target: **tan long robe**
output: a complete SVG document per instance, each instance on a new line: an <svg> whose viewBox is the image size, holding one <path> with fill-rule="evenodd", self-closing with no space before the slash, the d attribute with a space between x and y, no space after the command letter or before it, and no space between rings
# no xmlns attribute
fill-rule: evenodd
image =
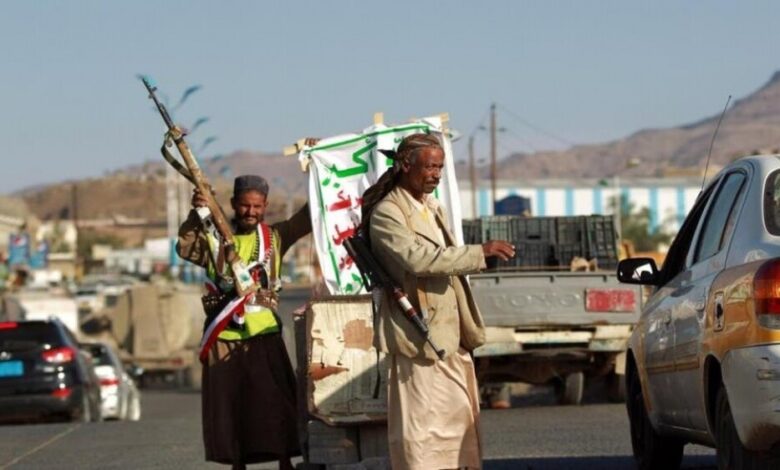
<svg viewBox="0 0 780 470"><path fill-rule="evenodd" d="M465 468L481 469L481 448L479 436L479 413L478 390L472 358L462 349L456 354L451 354L442 361L433 362L423 359L413 359L400 355L391 355L388 406L388 439L392 468L404 470L427 470Z"/></svg>
<svg viewBox="0 0 780 470"><path fill-rule="evenodd" d="M397 282L402 284L418 311L426 311L433 339L446 353L444 360L433 360L419 333L412 330L393 303L380 304L379 347L389 354L390 368L388 399L388 442L393 470L426 470L468 468L481 469L478 390L473 361L464 346L481 344L484 334L481 317L472 297L467 281L457 274L477 271L485 265L480 246L454 247L454 238L445 225L443 213L434 204L426 205L414 200L404 189L396 188L377 207L371 220L372 248Z"/></svg>

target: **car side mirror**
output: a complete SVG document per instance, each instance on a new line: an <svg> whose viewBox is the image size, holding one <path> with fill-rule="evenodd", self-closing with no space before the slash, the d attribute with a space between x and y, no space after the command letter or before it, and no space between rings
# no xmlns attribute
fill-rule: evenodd
<svg viewBox="0 0 780 470"><path fill-rule="evenodd" d="M617 276L620 283L656 286L660 284L660 273L653 258L629 258L619 262L617 269Z"/></svg>

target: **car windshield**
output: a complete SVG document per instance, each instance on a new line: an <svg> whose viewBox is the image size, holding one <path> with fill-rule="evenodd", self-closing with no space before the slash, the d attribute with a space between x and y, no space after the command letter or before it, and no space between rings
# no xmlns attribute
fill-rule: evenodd
<svg viewBox="0 0 780 470"><path fill-rule="evenodd" d="M47 344L54 346L60 345L62 342L54 326L44 322L2 322L0 325L0 351L21 351L34 349L42 345Z"/></svg>
<svg viewBox="0 0 780 470"><path fill-rule="evenodd" d="M764 213L765 223L769 232L774 235L780 235L780 170L775 170L767 179L764 202Z"/></svg>

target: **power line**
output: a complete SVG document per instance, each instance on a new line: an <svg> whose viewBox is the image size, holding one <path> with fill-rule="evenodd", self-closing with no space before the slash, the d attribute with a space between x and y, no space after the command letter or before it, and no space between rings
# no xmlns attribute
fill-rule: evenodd
<svg viewBox="0 0 780 470"><path fill-rule="evenodd" d="M518 153L518 150L513 150L506 146L502 143L499 141L497 141L497 146L501 149L505 151L506 153L504 157L505 158L513 154Z"/></svg>
<svg viewBox="0 0 780 470"><path fill-rule="evenodd" d="M477 132L477 131L486 127L484 124L486 119L489 115L490 111L489 107L488 109L486 109L481 118L473 128L469 134L469 136L474 136Z"/></svg>
<svg viewBox="0 0 780 470"><path fill-rule="evenodd" d="M530 122L505 106L501 104L497 105L506 113L522 124L540 133L545 135L554 140L565 145L570 146L576 145L574 143L550 131L544 129Z"/></svg>
<svg viewBox="0 0 780 470"><path fill-rule="evenodd" d="M504 132L508 134L513 138L534 152L538 152L539 150L538 148L522 137L515 131L509 128L502 128Z"/></svg>

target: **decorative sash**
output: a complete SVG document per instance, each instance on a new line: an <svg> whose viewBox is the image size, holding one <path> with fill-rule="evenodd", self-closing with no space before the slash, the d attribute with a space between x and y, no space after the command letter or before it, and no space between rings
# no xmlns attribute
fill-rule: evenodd
<svg viewBox="0 0 780 470"><path fill-rule="evenodd" d="M262 299L268 296L263 293L259 292L241 296L237 296L229 301L218 314L213 317L206 327L199 348L199 356L202 363L207 360L208 352L224 329L233 321L238 324L244 324L247 303L255 300L254 296L258 296ZM267 224L262 223L257 226L258 236L258 244L257 251L259 259L248 265L250 272L259 277L259 270L253 268L261 266L269 278L267 287L269 291L278 285L278 273L274 259L275 255L273 232ZM218 296L221 292L220 286L207 279L205 285L208 295ZM218 249L219 241L212 237L208 237L213 253ZM268 308L276 308L272 303Z"/></svg>

